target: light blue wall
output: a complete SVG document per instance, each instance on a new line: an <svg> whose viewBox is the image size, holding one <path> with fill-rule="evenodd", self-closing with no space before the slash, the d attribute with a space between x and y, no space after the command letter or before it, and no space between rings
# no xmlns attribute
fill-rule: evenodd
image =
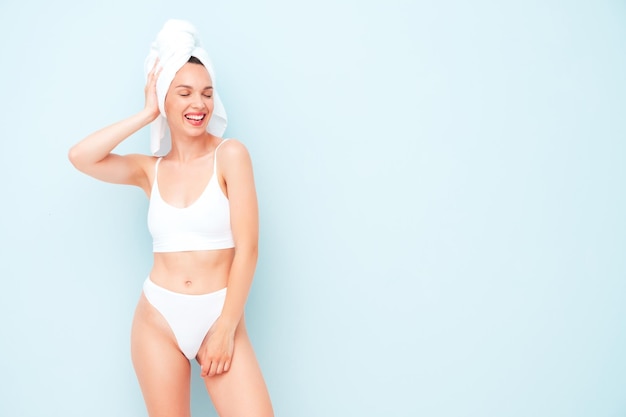
<svg viewBox="0 0 626 417"><path fill-rule="evenodd" d="M168 17L189 19L197 26L217 68L218 84L231 120L227 134L245 141L254 159L262 220L261 257L247 310L250 332L279 417L411 416L614 417L626 415L626 256L626 4L622 1L335 1L128 1L88 2L3 0L0 4L1 97L0 208L0 417L146 416L129 357L129 329L134 306L151 263L150 241L145 222L146 200L139 190L97 182L73 170L66 157L68 148L90 132L140 110L143 103L142 63L152 39ZM193 415L213 415L194 368ZM121 152L148 152L148 131L141 131L121 147Z"/></svg>

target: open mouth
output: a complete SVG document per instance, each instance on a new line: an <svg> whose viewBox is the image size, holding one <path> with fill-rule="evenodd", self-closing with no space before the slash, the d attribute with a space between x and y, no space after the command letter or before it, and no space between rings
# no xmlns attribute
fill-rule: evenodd
<svg viewBox="0 0 626 417"><path fill-rule="evenodd" d="M184 116L190 125L194 127L201 127L206 116L206 114L202 113L189 113L184 115Z"/></svg>
<svg viewBox="0 0 626 417"><path fill-rule="evenodd" d="M200 122L207 116L204 114L187 114L186 113L185 118L191 121Z"/></svg>

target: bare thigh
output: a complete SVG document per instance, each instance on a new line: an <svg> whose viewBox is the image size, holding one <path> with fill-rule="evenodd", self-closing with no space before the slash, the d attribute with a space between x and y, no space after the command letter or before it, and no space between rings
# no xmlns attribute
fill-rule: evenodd
<svg viewBox="0 0 626 417"><path fill-rule="evenodd" d="M274 415L268 391L246 330L243 318L236 331L233 356L231 366L228 372L218 375L204 378L205 384L214 405L220 417L270 417Z"/></svg>
<svg viewBox="0 0 626 417"><path fill-rule="evenodd" d="M144 399L150 417L190 417L190 363L180 350L177 344L173 333L162 315L150 304L142 293L136 309L131 332L131 354L134 367Z"/></svg>

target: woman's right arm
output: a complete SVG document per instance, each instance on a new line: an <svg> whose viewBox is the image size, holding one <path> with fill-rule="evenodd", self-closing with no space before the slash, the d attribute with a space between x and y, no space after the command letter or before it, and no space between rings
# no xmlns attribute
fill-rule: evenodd
<svg viewBox="0 0 626 417"><path fill-rule="evenodd" d="M68 155L71 162L78 170L97 179L107 182L113 183L135 185L143 187L145 175L140 161L144 155L127 155L123 156L111 153L114 148L131 135L155 119L144 110L126 119L91 134L71 148Z"/></svg>
<svg viewBox="0 0 626 417"><path fill-rule="evenodd" d="M159 114L156 92L156 81L160 72L155 70L157 64L150 73L145 88L146 103L144 109L135 115L93 133L82 140L71 148L68 155L71 162L78 170L99 180L112 183L134 185L145 188L147 184L145 162L149 157L142 155L127 155L123 156L111 153L121 142L157 118Z"/></svg>

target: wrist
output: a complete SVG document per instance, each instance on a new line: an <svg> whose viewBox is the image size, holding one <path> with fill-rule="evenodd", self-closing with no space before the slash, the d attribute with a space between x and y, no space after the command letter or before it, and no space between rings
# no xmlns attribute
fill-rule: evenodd
<svg viewBox="0 0 626 417"><path fill-rule="evenodd" d="M226 329L232 330L234 332L237 327L239 323L240 319L230 315L221 314L218 319L219 323L219 324L222 328L222 326Z"/></svg>
<svg viewBox="0 0 626 417"><path fill-rule="evenodd" d="M160 114L159 112L154 112L149 109L145 108L144 107L137 115L142 121L145 125L146 125L150 123L156 119Z"/></svg>

